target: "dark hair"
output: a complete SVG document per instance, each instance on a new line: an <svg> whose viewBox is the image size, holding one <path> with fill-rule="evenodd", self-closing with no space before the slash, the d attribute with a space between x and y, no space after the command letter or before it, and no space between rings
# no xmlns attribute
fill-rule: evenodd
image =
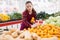
<svg viewBox="0 0 60 40"><path fill-rule="evenodd" d="M25 4L31 3L32 5L32 2L31 1L27 1Z"/></svg>
<svg viewBox="0 0 60 40"><path fill-rule="evenodd" d="M36 13L35 9L33 7L32 12L35 13ZM25 11L28 12L27 8Z"/></svg>

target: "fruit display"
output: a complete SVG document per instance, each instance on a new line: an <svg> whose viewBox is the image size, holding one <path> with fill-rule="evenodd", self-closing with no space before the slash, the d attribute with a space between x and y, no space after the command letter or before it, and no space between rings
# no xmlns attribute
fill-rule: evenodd
<svg viewBox="0 0 60 40"><path fill-rule="evenodd" d="M28 28L28 29L31 33L35 33L42 38L50 38L54 36L55 36L59 38L60 38L60 27L50 24L45 24L47 25L38 26L35 28Z"/></svg>
<svg viewBox="0 0 60 40"><path fill-rule="evenodd" d="M10 31L3 31L3 33L4 34L0 35L0 40L57 40L58 38L54 36L55 37L46 38L42 38L35 33L33 31L32 33L29 31L24 29L24 30L12 29L8 30Z"/></svg>
<svg viewBox="0 0 60 40"><path fill-rule="evenodd" d="M21 13L15 12L11 14L7 14L10 16L11 20L22 19L22 17Z"/></svg>
<svg viewBox="0 0 60 40"><path fill-rule="evenodd" d="M48 17L50 18L45 20L45 24L52 24L58 26L60 26L60 16L56 16L58 17Z"/></svg>
<svg viewBox="0 0 60 40"><path fill-rule="evenodd" d="M26 30L21 31L17 29L11 29L8 31L3 31L3 33L4 34L0 35L0 40L40 40L40 37L34 33L30 33L28 30L24 31ZM29 35L29 36L28 37L28 35Z"/></svg>
<svg viewBox="0 0 60 40"><path fill-rule="evenodd" d="M55 17L60 16L60 11L50 14L42 11L41 12L37 14L37 20L42 19L44 20L47 19L51 16Z"/></svg>
<svg viewBox="0 0 60 40"><path fill-rule="evenodd" d="M44 20L50 17L51 15L45 12L41 11L41 12L37 14L37 20L42 19Z"/></svg>
<svg viewBox="0 0 60 40"><path fill-rule="evenodd" d="M10 16L9 16L6 14L4 14L0 13L0 21L5 21L10 20Z"/></svg>
<svg viewBox="0 0 60 40"><path fill-rule="evenodd" d="M0 22L5 22L17 20L21 20L22 19L22 15L21 14L16 12L17 13L7 14L0 13Z"/></svg>
<svg viewBox="0 0 60 40"><path fill-rule="evenodd" d="M53 13L55 17L58 16L60 16L60 11L57 11L59 12Z"/></svg>

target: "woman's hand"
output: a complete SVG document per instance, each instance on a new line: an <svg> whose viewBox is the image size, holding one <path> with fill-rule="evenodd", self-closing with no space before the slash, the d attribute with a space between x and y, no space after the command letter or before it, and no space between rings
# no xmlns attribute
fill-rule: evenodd
<svg viewBox="0 0 60 40"><path fill-rule="evenodd" d="M36 23L30 26L34 28L41 25L39 24L41 23Z"/></svg>
<svg viewBox="0 0 60 40"><path fill-rule="evenodd" d="M32 27L33 28L34 28L38 25L34 24L30 26Z"/></svg>

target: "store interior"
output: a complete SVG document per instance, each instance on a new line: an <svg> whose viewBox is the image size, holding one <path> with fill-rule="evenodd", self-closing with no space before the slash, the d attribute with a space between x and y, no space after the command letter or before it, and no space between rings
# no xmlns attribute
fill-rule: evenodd
<svg viewBox="0 0 60 40"><path fill-rule="evenodd" d="M60 40L60 0L4 0L0 0L0 40ZM30 11L26 11L24 10L28 10L28 6L26 5L30 5L32 8L33 10L33 7L35 12L36 10L36 14L37 15L34 14L32 14L30 15L28 13L27 16L23 13L27 13ZM23 30L19 30L22 28L24 27L24 29ZM31 17L30 21L29 19L30 17L28 16L31 16L33 17ZM28 19L30 22L26 22ZM29 1L27 4L25 3L28 1ZM36 16L32 16L33 15L34 15Z"/></svg>

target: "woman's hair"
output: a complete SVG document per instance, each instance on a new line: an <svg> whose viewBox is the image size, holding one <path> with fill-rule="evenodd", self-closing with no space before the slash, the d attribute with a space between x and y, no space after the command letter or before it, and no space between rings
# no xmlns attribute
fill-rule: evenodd
<svg viewBox="0 0 60 40"><path fill-rule="evenodd" d="M36 13L35 9L33 8L32 7L32 12ZM26 4L31 3L32 5L32 2L31 1L27 1ZM28 11L27 8L26 11Z"/></svg>
<svg viewBox="0 0 60 40"><path fill-rule="evenodd" d="M27 1L25 4L31 3L32 5L32 2L31 1Z"/></svg>

